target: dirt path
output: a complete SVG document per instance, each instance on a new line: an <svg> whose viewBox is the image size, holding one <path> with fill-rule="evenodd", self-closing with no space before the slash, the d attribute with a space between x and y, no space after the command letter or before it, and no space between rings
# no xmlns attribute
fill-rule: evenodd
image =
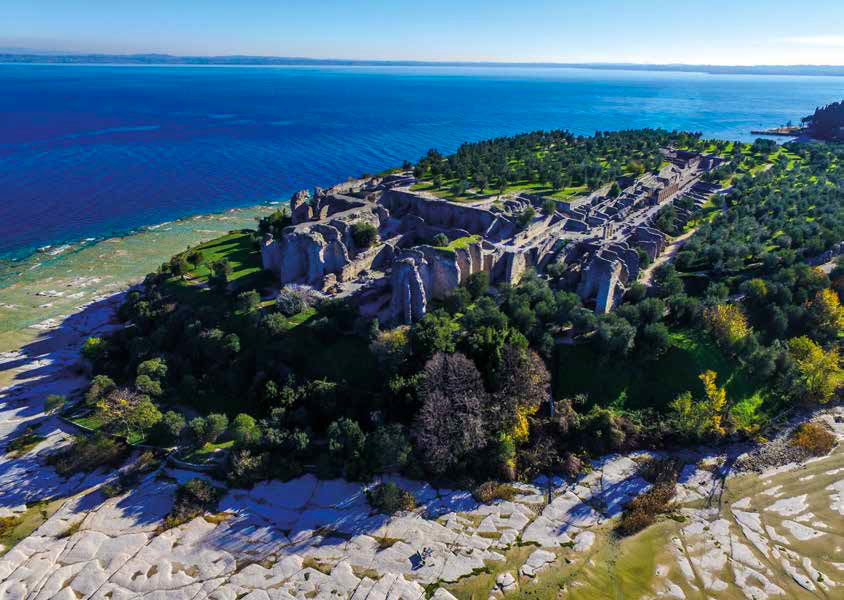
<svg viewBox="0 0 844 600"><path fill-rule="evenodd" d="M640 274L639 281L647 287L650 287L654 270L658 267L672 260L685 244L688 240L698 229L694 228L678 237L674 238L662 253Z"/></svg>

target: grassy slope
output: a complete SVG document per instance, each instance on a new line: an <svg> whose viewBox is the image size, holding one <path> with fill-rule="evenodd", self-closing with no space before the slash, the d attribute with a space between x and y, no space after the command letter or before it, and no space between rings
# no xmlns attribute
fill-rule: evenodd
<svg viewBox="0 0 844 600"><path fill-rule="evenodd" d="M554 385L556 398L569 397L579 393L588 394L591 403L621 408L636 409L651 407L663 411L678 394L688 391L699 397L704 391L698 374L710 369L718 373L718 385L726 385L728 402L757 404L761 400L762 388L743 368L737 368L736 362L723 355L715 345L701 334L686 330L672 332L672 346L659 360L639 363L633 356L622 360L598 355L589 345L560 346L555 362Z"/></svg>
<svg viewBox="0 0 844 600"><path fill-rule="evenodd" d="M451 241L447 246L436 246L437 249L442 251L453 252L458 249L466 249L473 243L479 242L481 240L481 236L477 235L462 237Z"/></svg>

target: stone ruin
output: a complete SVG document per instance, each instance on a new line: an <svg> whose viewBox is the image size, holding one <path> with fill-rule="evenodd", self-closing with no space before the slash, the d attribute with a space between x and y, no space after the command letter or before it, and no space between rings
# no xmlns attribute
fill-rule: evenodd
<svg viewBox="0 0 844 600"><path fill-rule="evenodd" d="M610 184L570 203L559 202L553 215L540 214L545 198L524 193L464 203L443 200L428 193L410 189L417 181L408 174L352 180L331 188L296 192L290 202L292 223L277 240L269 233L261 243L262 266L275 274L282 284L304 284L327 296L352 298L365 317L375 317L387 324L411 323L425 315L432 300L442 300L474 273L487 272L492 284L517 284L529 268L541 272L551 263L562 263L567 284L600 313L611 311L628 287L637 279L640 269L638 248L654 260L666 247L666 236L651 225L660 208L687 194L700 204L714 189L699 180L704 173L719 166L721 159L670 150L663 151L668 163L658 174L620 180L626 185L620 195L610 196ZM355 223L368 223L378 230L378 240L369 248L357 248L351 231ZM525 227L519 227L517 217L530 206L537 214ZM451 242L448 247L435 247L433 239L441 233ZM688 211L678 211L678 219L689 219Z"/></svg>

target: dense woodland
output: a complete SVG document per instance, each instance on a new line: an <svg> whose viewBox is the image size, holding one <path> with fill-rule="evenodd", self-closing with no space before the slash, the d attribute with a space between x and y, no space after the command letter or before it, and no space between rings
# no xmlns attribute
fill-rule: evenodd
<svg viewBox="0 0 844 600"><path fill-rule="evenodd" d="M813 137L826 140L840 140L844 139L844 101L832 103L823 107L818 107L813 114L802 119L803 123L811 128Z"/></svg>
<svg viewBox="0 0 844 600"><path fill-rule="evenodd" d="M840 358L844 313L844 264L826 274L809 263L844 237L844 146L779 146L703 142L697 135L642 131L577 138L566 132L535 133L463 146L454 156L442 157L432 151L415 166L448 179L472 179L479 173L509 178L515 162L527 177L559 166L572 179L589 163L614 176L633 160L648 169L658 166L657 148L671 140L734 157L734 166L715 175L730 189L700 209L686 227L697 229L674 262L657 268L651 289L637 282L615 313L598 316L564 285L564 272L529 273L518 286L490 288L486 274L477 274L413 326L390 329L360 318L352 305L336 300L318 301L301 289L284 288L275 299L268 292L273 284L260 269L256 232L238 232L177 255L130 293L119 314L128 326L106 339L90 339L84 352L95 370L89 391L70 414L106 431L164 446L184 445L194 458L221 448L228 451L219 475L240 486L270 477L289 478L309 469L321 475L365 480L385 470L470 486L492 479L529 479L543 473L578 473L590 458L606 452L758 436L788 410L835 400L843 380ZM283 226L288 216L281 212L260 222L259 232ZM666 233L679 236L674 220L662 220Z"/></svg>

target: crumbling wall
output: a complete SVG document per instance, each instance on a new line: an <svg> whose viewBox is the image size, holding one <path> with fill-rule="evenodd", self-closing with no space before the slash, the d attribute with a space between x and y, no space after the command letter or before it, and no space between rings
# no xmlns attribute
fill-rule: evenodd
<svg viewBox="0 0 844 600"><path fill-rule="evenodd" d="M276 274L282 283L303 283L318 286L328 274L333 274L340 282L355 277L362 271L371 268L375 260L380 254L378 247L359 252L354 245L350 227L357 222L367 222L378 229L390 216L383 207L371 204L334 214L331 218L316 222L306 222L286 228L280 239L265 239L261 250L263 266Z"/></svg>
<svg viewBox="0 0 844 600"><path fill-rule="evenodd" d="M430 225L447 228L459 228L464 229L475 235L484 235L496 219L496 215L489 211L478 207L460 205L442 200L428 198L402 190L388 189L382 195L378 202L389 210L391 214L399 216L409 213L421 218Z"/></svg>

